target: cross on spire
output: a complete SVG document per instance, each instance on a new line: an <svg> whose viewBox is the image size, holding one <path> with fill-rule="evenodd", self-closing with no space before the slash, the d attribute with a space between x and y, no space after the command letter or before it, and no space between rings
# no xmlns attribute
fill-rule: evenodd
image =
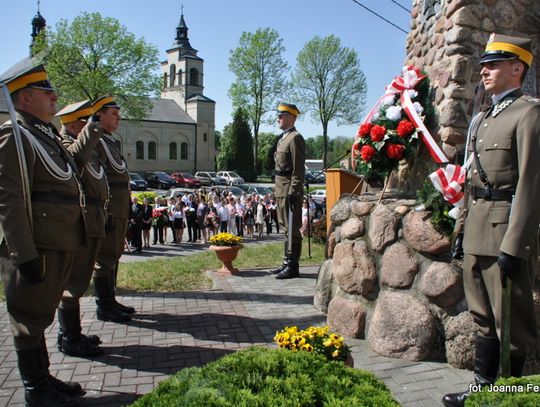
<svg viewBox="0 0 540 407"><path fill-rule="evenodd" d="M40 11L40 0L37 0L37 10L39 14Z"/></svg>
<svg viewBox="0 0 540 407"><path fill-rule="evenodd" d="M181 3L181 15L183 15L183 12L184 8L183 3Z"/></svg>

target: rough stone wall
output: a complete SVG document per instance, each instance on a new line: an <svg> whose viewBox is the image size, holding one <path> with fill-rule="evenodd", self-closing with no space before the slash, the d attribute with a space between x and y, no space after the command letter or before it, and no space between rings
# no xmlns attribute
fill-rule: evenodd
<svg viewBox="0 0 540 407"><path fill-rule="evenodd" d="M366 193L358 197L342 197L333 207L330 214L333 227L328 240L328 259L321 265L313 305L327 316L327 323L335 330L348 337L366 338L374 351L387 356L413 360L435 359L446 360L455 367L472 369L476 327L468 311L464 294L461 264L450 259L450 240L435 230L430 222L430 213L416 208L417 201L389 196L379 204L377 195ZM538 349L531 349L526 372L538 372L540 367ZM537 286L535 293L535 306L540 310L540 292Z"/></svg>
<svg viewBox="0 0 540 407"><path fill-rule="evenodd" d="M534 45L533 53L537 56L540 50L537 45L540 39L540 1L534 0L413 0L411 31L407 39L407 55L406 64L412 64L425 70L429 75L434 91L434 101L438 115L438 132L445 152L451 159L462 149L474 101L475 89L480 79L478 62L491 32L533 38ZM540 94L537 87L540 82L540 64L536 61L529 72L526 83L526 91L530 94Z"/></svg>

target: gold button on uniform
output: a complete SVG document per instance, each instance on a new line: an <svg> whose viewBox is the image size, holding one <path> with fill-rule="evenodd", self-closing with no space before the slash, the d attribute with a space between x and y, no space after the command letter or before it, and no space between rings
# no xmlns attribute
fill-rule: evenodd
<svg viewBox="0 0 540 407"><path fill-rule="evenodd" d="M495 148L499 147L498 146L498 144L496 143L492 146Z"/></svg>

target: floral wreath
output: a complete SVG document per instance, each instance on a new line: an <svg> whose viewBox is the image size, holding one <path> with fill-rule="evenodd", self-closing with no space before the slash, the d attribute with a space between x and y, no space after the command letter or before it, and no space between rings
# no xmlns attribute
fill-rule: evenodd
<svg viewBox="0 0 540 407"><path fill-rule="evenodd" d="M358 129L352 149L352 163L355 170L366 178L367 183L378 184L396 168L401 160L410 158L418 149L418 140L425 127L423 123L425 119L432 119L433 109L429 96L429 81L426 76L414 67L408 66L403 68L402 76L396 77L386 89L385 93L370 111Z"/></svg>

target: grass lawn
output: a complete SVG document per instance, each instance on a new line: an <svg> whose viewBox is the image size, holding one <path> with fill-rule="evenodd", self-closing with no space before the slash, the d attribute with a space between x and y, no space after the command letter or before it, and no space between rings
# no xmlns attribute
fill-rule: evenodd
<svg viewBox="0 0 540 407"><path fill-rule="evenodd" d="M205 274L205 270L216 269L221 266L214 253L210 251L199 253L187 256L181 256L126 263L121 263L118 278L118 293L124 293L149 291L153 292L174 292L207 289L211 287L211 279ZM241 269L268 267L276 266L282 263L283 242L260 245L245 246L239 253L234 265ZM311 258L308 258L307 240L304 240L301 262L302 266L321 264L324 260L324 245L311 242ZM4 292L0 282L0 300L4 301ZM91 294L91 288L88 293Z"/></svg>

